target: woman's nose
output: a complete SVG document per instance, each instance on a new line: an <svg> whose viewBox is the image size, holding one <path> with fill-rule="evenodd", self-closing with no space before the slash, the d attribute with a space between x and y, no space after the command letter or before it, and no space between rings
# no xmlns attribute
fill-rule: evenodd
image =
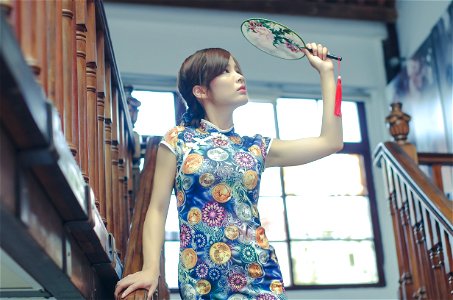
<svg viewBox="0 0 453 300"><path fill-rule="evenodd" d="M245 79L243 75L242 74L238 74L237 82L240 83L245 83Z"/></svg>

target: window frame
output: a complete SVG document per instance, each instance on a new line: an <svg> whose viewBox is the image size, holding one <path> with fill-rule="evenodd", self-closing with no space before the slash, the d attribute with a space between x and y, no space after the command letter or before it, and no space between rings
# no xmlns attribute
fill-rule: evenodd
<svg viewBox="0 0 453 300"><path fill-rule="evenodd" d="M290 238L289 229L289 225L286 204L286 200L287 196L284 189L284 181L283 168L280 167L280 177L282 188L282 196L285 213L285 224L287 239L287 246L291 285L284 288L287 290L297 291L304 290L333 289L344 288L382 287L386 285L385 275L383 263L384 258L381 234L378 212L376 196L372 171L372 158L370 148L364 102L358 101L350 101L356 103L361 137L361 143L344 142L344 148L336 153L341 154L357 154L362 156L364 161L363 163L368 193L373 238L371 239L374 243L376 258L376 266L378 279L377 283L344 284L306 285L294 284L293 266L291 246L290 242L299 240ZM274 102L275 119L276 124L277 138L279 135L276 106ZM314 99L318 101L323 101L317 98L307 98L303 98L309 100ZM279 98L291 99L295 97L281 97Z"/></svg>

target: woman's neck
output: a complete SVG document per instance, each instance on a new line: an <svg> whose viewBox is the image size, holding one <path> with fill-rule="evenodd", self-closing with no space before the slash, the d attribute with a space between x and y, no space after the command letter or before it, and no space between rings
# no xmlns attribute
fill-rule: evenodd
<svg viewBox="0 0 453 300"><path fill-rule="evenodd" d="M207 114L204 119L205 119L220 129L225 130L227 130L233 127L233 120L232 115L211 115Z"/></svg>

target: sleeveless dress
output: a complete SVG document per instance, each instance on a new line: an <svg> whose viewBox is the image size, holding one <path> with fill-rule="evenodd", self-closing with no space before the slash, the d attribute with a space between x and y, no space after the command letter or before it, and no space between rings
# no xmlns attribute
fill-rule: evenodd
<svg viewBox="0 0 453 300"><path fill-rule="evenodd" d="M281 273L273 247L269 243L260 221L257 205L260 179L267 153L272 139L256 135L252 137L240 136L235 132L233 127L227 130L221 130L207 120L201 120L199 128L177 126L168 131L162 141L176 156L177 168L175 179L175 189L180 228L180 254L178 278L179 290L182 299L208 299L235 300L256 299L261 300L286 299Z"/></svg>

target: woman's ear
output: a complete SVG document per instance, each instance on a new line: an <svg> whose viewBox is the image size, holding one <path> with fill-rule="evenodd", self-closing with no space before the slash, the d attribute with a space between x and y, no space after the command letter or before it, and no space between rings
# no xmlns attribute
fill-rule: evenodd
<svg viewBox="0 0 453 300"><path fill-rule="evenodd" d="M193 93L196 98L200 100L204 100L207 96L207 89L204 87L200 85L195 85L192 90Z"/></svg>

